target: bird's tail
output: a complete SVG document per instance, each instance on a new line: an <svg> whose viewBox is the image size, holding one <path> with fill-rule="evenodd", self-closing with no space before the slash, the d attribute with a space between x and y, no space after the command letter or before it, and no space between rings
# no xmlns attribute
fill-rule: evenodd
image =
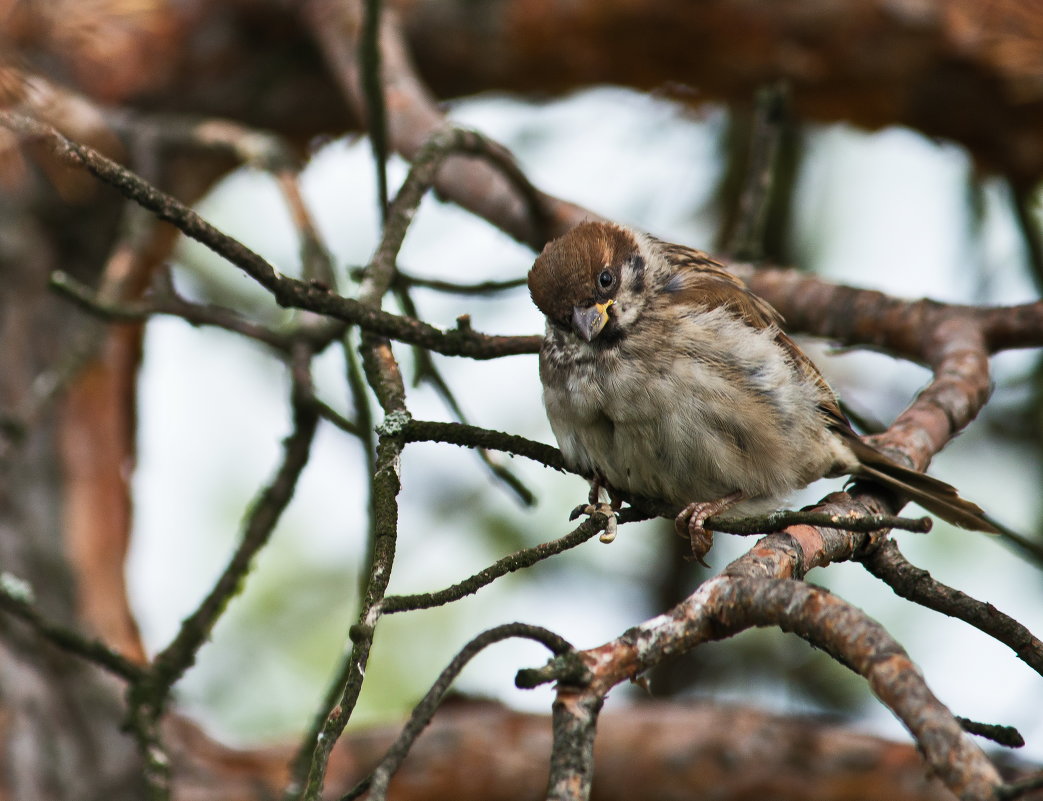
<svg viewBox="0 0 1043 801"><path fill-rule="evenodd" d="M988 520L984 511L977 505L960 497L955 488L944 482L918 471L897 464L882 453L856 437L852 437L848 443L861 464L856 476L873 481L898 492L949 523L962 528L997 534L1001 532Z"/></svg>

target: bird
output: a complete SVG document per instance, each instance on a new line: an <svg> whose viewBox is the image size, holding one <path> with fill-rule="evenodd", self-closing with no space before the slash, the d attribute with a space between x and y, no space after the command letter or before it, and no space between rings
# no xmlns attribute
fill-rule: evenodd
<svg viewBox="0 0 1043 801"><path fill-rule="evenodd" d="M840 407L837 397L813 362L782 329L782 315L721 264L702 251L668 242L633 228L605 221L584 221L545 246L527 275L531 299L547 320L538 358L544 407L567 468L591 480L589 504L578 506L572 515L601 511L610 517L603 539L613 538L621 493L682 508L675 521L678 533L690 539L694 558L701 560L713 542L705 521L777 511L790 494L820 478L846 476L869 481L895 491L955 526L996 533L980 507L960 497L951 485L899 464L858 436ZM599 502L604 489L611 503Z"/></svg>

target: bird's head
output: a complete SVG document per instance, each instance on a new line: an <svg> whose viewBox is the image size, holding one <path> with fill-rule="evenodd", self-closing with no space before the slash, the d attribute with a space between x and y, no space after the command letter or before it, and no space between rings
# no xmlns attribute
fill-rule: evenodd
<svg viewBox="0 0 1043 801"><path fill-rule="evenodd" d="M604 222L584 222L547 244L528 274L528 284L533 301L553 326L571 331L586 342L607 342L622 336L627 319L639 311L644 288L645 259L639 237L627 228Z"/></svg>

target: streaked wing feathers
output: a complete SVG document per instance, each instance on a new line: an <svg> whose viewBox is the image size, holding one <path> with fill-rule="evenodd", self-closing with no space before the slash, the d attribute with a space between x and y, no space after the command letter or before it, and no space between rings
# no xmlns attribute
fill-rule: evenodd
<svg viewBox="0 0 1043 801"><path fill-rule="evenodd" d="M749 290L744 282L706 254L695 249L656 240L673 265L681 265L682 274L677 277L677 303L703 306L709 308L725 307L737 312L752 328L763 329L773 325L777 327L776 341L786 352L794 368L803 378L814 382L819 387L821 400L820 407L827 417L830 426L842 431L851 431L849 422L840 408L835 395L818 369L789 336L779 328L784 319L769 303Z"/></svg>

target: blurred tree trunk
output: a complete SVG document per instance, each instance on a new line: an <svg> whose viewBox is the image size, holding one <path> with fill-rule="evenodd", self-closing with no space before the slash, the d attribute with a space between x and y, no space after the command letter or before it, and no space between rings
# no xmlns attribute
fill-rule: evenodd
<svg viewBox="0 0 1043 801"><path fill-rule="evenodd" d="M62 407L89 345L100 341L100 325L56 302L48 289L48 276L59 268L93 282L101 269L118 220L119 204L88 184L78 202L60 196L44 181L25 182L16 195L3 195L0 229L0 340L3 344L0 374L0 407L5 423L0 448L0 565L5 574L27 581L40 609L51 618L73 627L83 627L77 603L77 581L65 556L68 545L63 517L66 484L62 458ZM46 645L10 617L0 616L0 685L4 714L2 747L5 797L32 801L65 798L136 798L142 789L136 746L120 731L123 712L119 683L84 662Z"/></svg>

